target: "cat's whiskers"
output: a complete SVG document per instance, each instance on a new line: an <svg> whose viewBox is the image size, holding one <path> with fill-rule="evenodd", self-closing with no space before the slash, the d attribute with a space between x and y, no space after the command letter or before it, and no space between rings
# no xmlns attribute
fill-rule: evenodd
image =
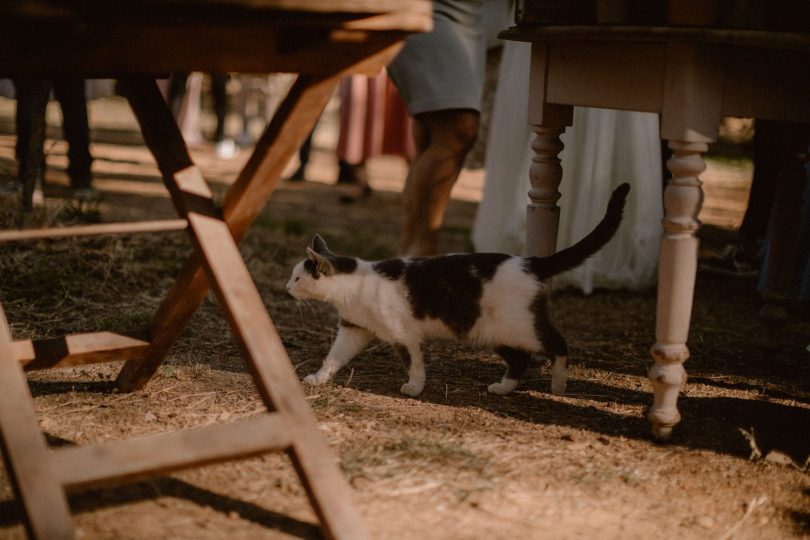
<svg viewBox="0 0 810 540"><path fill-rule="evenodd" d="M302 299L298 298L300 299L296 299L296 305L298 309L299 313L299 317L301 326L305 326L306 324L303 312L303 306L306 306L310 311L313 316L317 318L319 314L312 305L312 303L307 299Z"/></svg>

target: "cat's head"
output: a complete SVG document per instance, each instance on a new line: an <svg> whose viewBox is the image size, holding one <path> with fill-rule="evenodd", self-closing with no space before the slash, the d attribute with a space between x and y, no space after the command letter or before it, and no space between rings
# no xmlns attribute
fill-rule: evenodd
<svg viewBox="0 0 810 540"><path fill-rule="evenodd" d="M326 243L320 235L316 234L313 239L311 246L306 248L308 258L298 263L294 268L291 276L286 286L289 293L297 299L310 299L323 300L327 298L335 285L334 280L335 276L353 273L357 267L357 260L350 257L339 256L331 252Z"/></svg>

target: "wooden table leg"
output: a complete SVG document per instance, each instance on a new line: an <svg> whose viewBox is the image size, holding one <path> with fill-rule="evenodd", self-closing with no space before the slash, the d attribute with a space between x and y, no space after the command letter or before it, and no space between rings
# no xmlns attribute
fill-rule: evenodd
<svg viewBox="0 0 810 540"><path fill-rule="evenodd" d="M653 404L648 414L653 437L659 440L668 440L681 417L677 407L678 395L687 378L683 365L690 355L687 346L696 277L699 241L696 234L700 226L698 217L703 201L702 183L697 176L707 168L701 156L717 136L723 87L723 70L717 59L698 45L689 43L669 43L667 51L668 57L661 117L661 137L667 140L673 155L666 164L672 175L664 191L664 217L659 262L659 274L656 319L656 341L651 351L654 362L648 373L654 388Z"/></svg>
<svg viewBox="0 0 810 540"><path fill-rule="evenodd" d="M277 186L286 165L312 130L342 76L349 72L372 73L382 68L401 49L401 44L395 41L354 64L344 66L328 77L298 77L256 145L252 155L225 197L222 213L237 244L241 240ZM209 288L198 254L193 254L185 264L177 280L150 323L151 345L143 360L126 362L118 376L117 385L121 391L133 391L144 386L158 369L168 351L205 297ZM122 91L126 95L141 126L146 144L155 157L159 168L171 193L174 173L193 165L181 134L153 80L138 77L120 80ZM179 215L184 216L184 209L178 208ZM178 200L172 192L175 205Z"/></svg>
<svg viewBox="0 0 810 540"><path fill-rule="evenodd" d="M278 184L284 167L311 130L336 87L338 79L322 79L300 78L292 88L257 144L251 157L234 185L226 196L223 212L236 242L240 241ZM207 294L209 287L199 255L195 253L185 264L179 277L159 308L150 324L151 345L143 360L126 362L116 381L121 391L132 391L144 386L155 373L169 350ZM147 144L155 156L164 178L170 178L166 185L173 185L175 173L192 165L182 137L153 81L140 79L127 79L121 84L141 124ZM186 210L178 209L182 216Z"/></svg>
<svg viewBox="0 0 810 540"><path fill-rule="evenodd" d="M654 437L663 440L670 438L673 427L680 421L680 414L676 406L678 394L686 379L683 363L689 358L689 352L686 343L689 330L696 273L699 241L695 235L699 227L697 218L703 199L701 183L697 176L707 167L700 154L707 150L707 144L670 141L669 146L673 153L667 164L672 176L667 185L664 195L665 216L663 222L664 231L661 242L656 321L656 342L651 351L654 361L649 373L654 389L654 401L648 415Z"/></svg>
<svg viewBox="0 0 810 540"><path fill-rule="evenodd" d="M308 405L284 346L267 313L261 298L225 222L216 217L191 212L188 216L196 245L202 254L208 275L231 326L234 337L240 345L258 389L269 409L276 410L285 417L292 432L292 444L289 453L329 538L360 539L367 536L358 513L351 502L351 492L317 426L317 422Z"/></svg>
<svg viewBox="0 0 810 540"><path fill-rule="evenodd" d="M556 204L561 195L558 190L562 177L562 168L559 156L564 147L560 137L567 127L573 124L573 107L546 103L546 85L548 77L548 47L538 44L532 44L528 114L528 122L535 136L531 144L534 154L529 172L531 186L528 195L531 201L527 207L527 229L526 256L548 256L556 251L560 207Z"/></svg>
<svg viewBox="0 0 810 540"><path fill-rule="evenodd" d="M17 498L23 508L23 521L30 537L37 539L64 539L73 538L73 526L67 501L50 458L46 441L38 426L31 396L26 379L18 362L14 360L11 347L11 334L3 312L0 306L0 440L6 468Z"/></svg>
<svg viewBox="0 0 810 540"><path fill-rule="evenodd" d="M179 171L173 169L188 159L179 132L153 81L126 81L126 89L136 115L144 126L144 137L155 155L179 214L187 219L196 254L186 266L183 276L162 305L153 327L153 340L161 334L163 346L168 346L201 300L210 283L216 292L262 397L269 410L276 410L285 417L292 432L290 454L328 537L350 539L367 537L351 499L350 489L339 471L333 455L320 434L290 361L238 250L238 241L264 206L252 200L239 205L244 197L255 198L258 188L268 197L277 181L287 160L310 131L337 84L338 78L299 81L291 92L292 97L279 113L285 122L293 122L291 141L284 138L280 148L272 143L280 131L273 121L261 143L273 162L253 158L234 187L237 193L226 200L226 215L230 215L232 222L226 222L214 204L211 193L199 170L192 165ZM136 380L146 382L163 358L152 357L148 372L133 371ZM262 171L269 176L256 183L258 171ZM164 155L166 147L172 151L172 155Z"/></svg>
<svg viewBox="0 0 810 540"><path fill-rule="evenodd" d="M534 43L532 47L528 115L529 123L535 137L531 144L534 154L529 172L531 186L528 194L530 201L527 206L526 239L526 256L548 256L556 251L560 211L557 202L561 196L559 188L563 172L559 155L563 149L563 144L560 138L566 127L573 124L573 107L545 103L548 62L548 48ZM552 373L551 392L558 395L565 393L568 375L568 362L565 356L554 356L552 363ZM551 278L546 284L551 287Z"/></svg>

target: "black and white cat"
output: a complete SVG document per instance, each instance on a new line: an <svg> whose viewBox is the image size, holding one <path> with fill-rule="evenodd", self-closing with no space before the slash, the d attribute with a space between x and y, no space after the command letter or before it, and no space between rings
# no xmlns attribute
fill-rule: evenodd
<svg viewBox="0 0 810 540"><path fill-rule="evenodd" d="M287 284L288 292L297 299L314 299L330 303L338 309L340 320L337 336L320 370L304 378L305 384L324 384L374 338L390 343L409 364L408 381L399 390L404 394L417 397L425 386L425 373L421 343L427 338L451 338L493 348L506 362L508 367L501 381L487 387L492 394L506 394L514 389L525 372L532 355L541 352L553 357L551 391L556 394L564 394L567 377L567 343L549 319L549 288L544 280L577 266L600 249L615 233L620 223L629 185L624 183L613 192L604 217L592 232L575 245L547 257L518 257L493 253L459 254L422 258L398 258L380 261L370 261L333 254L319 235L315 235L311 247L307 248L308 258L296 265Z"/></svg>

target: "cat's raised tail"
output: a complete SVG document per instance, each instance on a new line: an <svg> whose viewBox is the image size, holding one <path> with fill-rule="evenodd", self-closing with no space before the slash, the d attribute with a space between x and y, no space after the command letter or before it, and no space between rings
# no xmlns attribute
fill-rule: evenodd
<svg viewBox="0 0 810 540"><path fill-rule="evenodd" d="M584 238L572 246L546 257L529 257L529 263L532 273L542 280L574 268L578 266L604 246L615 234L620 224L625 203L630 187L628 183L622 183L612 193L605 215L598 225Z"/></svg>

